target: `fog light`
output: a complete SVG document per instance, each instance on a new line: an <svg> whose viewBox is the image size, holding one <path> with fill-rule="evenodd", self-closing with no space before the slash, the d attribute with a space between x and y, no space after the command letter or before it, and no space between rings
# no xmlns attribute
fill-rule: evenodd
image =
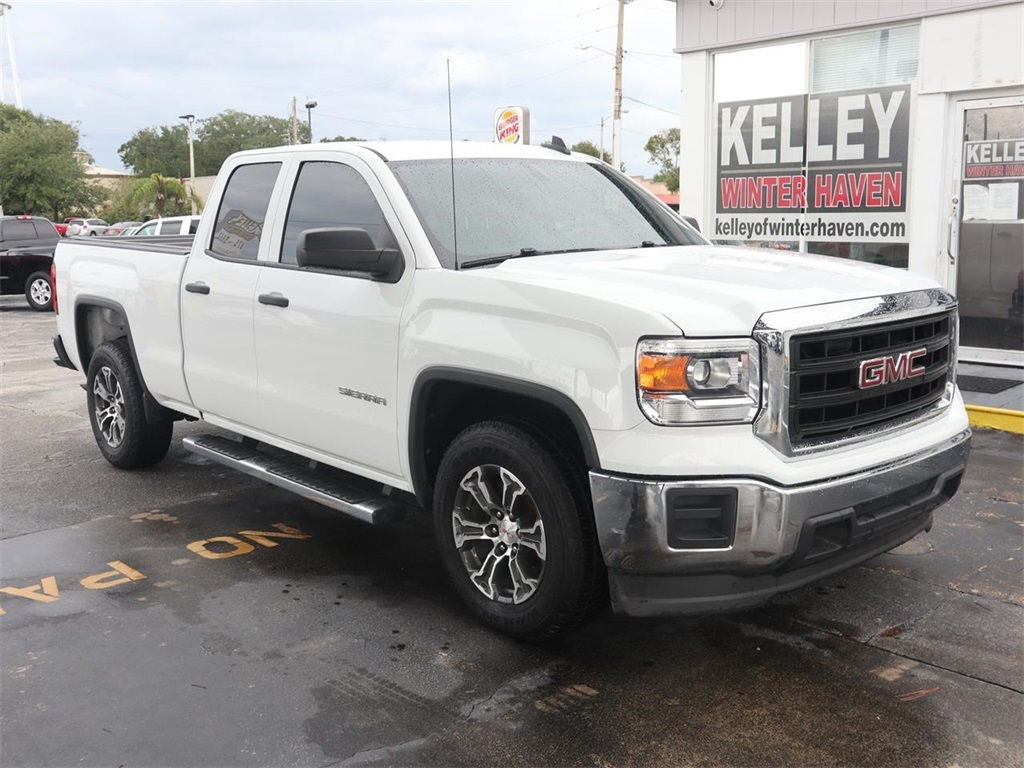
<svg viewBox="0 0 1024 768"><path fill-rule="evenodd" d="M733 545L736 519L737 493L735 489L714 490L695 488L693 489L669 489L666 497L668 545L674 549L725 549Z"/></svg>

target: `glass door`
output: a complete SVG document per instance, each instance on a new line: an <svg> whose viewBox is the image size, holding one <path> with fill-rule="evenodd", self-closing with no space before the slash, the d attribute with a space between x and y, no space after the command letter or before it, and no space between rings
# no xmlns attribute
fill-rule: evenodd
<svg viewBox="0 0 1024 768"><path fill-rule="evenodd" d="M960 310L960 359L968 361L1024 365L1024 97L961 101L957 106L957 175L949 221L949 284L955 288Z"/></svg>

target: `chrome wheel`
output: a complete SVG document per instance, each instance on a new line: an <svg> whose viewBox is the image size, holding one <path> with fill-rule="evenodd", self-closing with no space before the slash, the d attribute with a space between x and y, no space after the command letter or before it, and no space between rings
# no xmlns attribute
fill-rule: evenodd
<svg viewBox="0 0 1024 768"><path fill-rule="evenodd" d="M125 431L124 406L124 399L120 383L117 377L111 368L107 366L102 366L95 378L93 389L94 399L95 422L108 446L115 449L119 447L124 439Z"/></svg>
<svg viewBox="0 0 1024 768"><path fill-rule="evenodd" d="M29 294L32 301L39 306L50 306L52 295L51 287L48 279L38 278L31 282L29 289Z"/></svg>
<svg viewBox="0 0 1024 768"><path fill-rule="evenodd" d="M547 550L543 521L534 499L523 483L513 474L503 467L488 464L475 467L464 476L456 493L452 519L452 527L456 548L473 585L486 597L497 602L519 605L529 599L540 586L546 564Z"/></svg>

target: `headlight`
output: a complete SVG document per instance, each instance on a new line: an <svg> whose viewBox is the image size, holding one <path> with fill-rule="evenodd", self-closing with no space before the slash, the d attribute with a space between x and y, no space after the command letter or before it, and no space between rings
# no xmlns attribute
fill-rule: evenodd
<svg viewBox="0 0 1024 768"><path fill-rule="evenodd" d="M757 415L760 399L759 347L753 339L734 339L697 341L673 338L641 340L637 349L637 383L639 404L647 418L657 424L751 423Z"/></svg>

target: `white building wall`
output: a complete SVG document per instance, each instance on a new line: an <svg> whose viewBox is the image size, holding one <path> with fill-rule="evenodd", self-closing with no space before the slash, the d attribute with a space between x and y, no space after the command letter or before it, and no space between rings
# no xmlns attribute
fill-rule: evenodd
<svg viewBox="0 0 1024 768"><path fill-rule="evenodd" d="M1024 2L1010 5L923 19L919 63L919 93L952 93L1024 84Z"/></svg>
<svg viewBox="0 0 1024 768"><path fill-rule="evenodd" d="M707 214L710 210L707 198L713 184L714 168L710 165L711 157L708 147L714 144L712 90L711 55L702 51L682 55L680 147L679 165L680 169L679 210L681 214L696 217L701 226L702 231L707 232L710 220Z"/></svg>
<svg viewBox="0 0 1024 768"><path fill-rule="evenodd" d="M829 32L861 26L892 23L960 10L1015 3L1015 0L725 0L717 10L706 0L675 0L677 7L677 53L737 46L792 37L804 34ZM1020 27L1016 46L1020 46Z"/></svg>

